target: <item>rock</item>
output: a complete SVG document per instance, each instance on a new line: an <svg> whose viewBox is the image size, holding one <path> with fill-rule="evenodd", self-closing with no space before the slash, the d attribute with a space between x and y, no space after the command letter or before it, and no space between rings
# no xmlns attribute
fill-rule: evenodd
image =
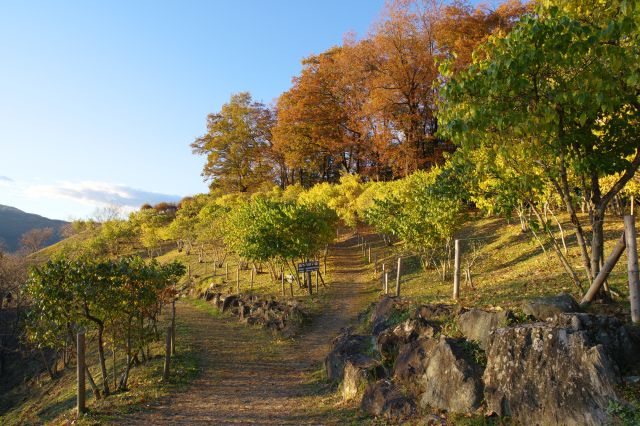
<svg viewBox="0 0 640 426"><path fill-rule="evenodd" d="M552 317L557 314L569 312L580 312L581 310L577 302L570 294L564 293L560 293L559 295L555 296L542 297L529 300L523 302L522 308L525 314L535 317L536 319L545 320Z"/></svg>
<svg viewBox="0 0 640 426"><path fill-rule="evenodd" d="M402 346L396 359L393 375L394 379L413 391L417 396L421 391L419 384L419 378L424 374L427 358L437 343L437 340L431 339L420 339L406 344Z"/></svg>
<svg viewBox="0 0 640 426"><path fill-rule="evenodd" d="M361 393L364 389L367 383L386 377L386 372L380 361L374 359L366 355L361 354L346 361L344 369L343 379L340 387L340 391L344 400L351 400Z"/></svg>
<svg viewBox="0 0 640 426"><path fill-rule="evenodd" d="M405 343L411 341L421 338L432 338L439 331L439 327L431 324L425 320L420 318L416 319L409 319L404 322L395 328L394 332L400 335Z"/></svg>
<svg viewBox="0 0 640 426"><path fill-rule="evenodd" d="M376 347L384 359L393 359L397 356L399 348L402 345L420 338L429 338L434 336L437 332L437 328L421 318L413 319L409 319L402 323L394 327L387 328L378 335L376 342Z"/></svg>
<svg viewBox="0 0 640 426"><path fill-rule="evenodd" d="M513 318L513 313L510 311L488 312L474 308L458 316L457 320L461 333L468 339L473 340L478 342L481 348L486 350L490 342L491 332L496 329L502 327L507 326L509 319Z"/></svg>
<svg viewBox="0 0 640 426"><path fill-rule="evenodd" d="M250 312L250 308L243 303L245 302L240 301L238 307L238 314L240 319L245 321L248 317Z"/></svg>
<svg viewBox="0 0 640 426"><path fill-rule="evenodd" d="M414 401L404 396L392 382L388 380L382 380L367 385L360 407L363 412L377 417L381 417L390 422L398 423L411 417L416 413L416 405Z"/></svg>
<svg viewBox="0 0 640 426"><path fill-rule="evenodd" d="M389 318L390 318L393 312L394 306L394 299L388 296L384 296L376 306L370 317L370 322L372 326L372 333L374 336L379 334L381 332L387 327Z"/></svg>
<svg viewBox="0 0 640 426"><path fill-rule="evenodd" d="M346 362L355 358L368 351L371 346L371 336L365 335L359 335L351 334L351 330L345 330L333 340L331 350L325 359L324 363L327 376L330 380L338 381L342 380Z"/></svg>
<svg viewBox="0 0 640 426"><path fill-rule="evenodd" d="M226 296L222 302L222 312L224 312L233 307L238 307L240 298L236 295L228 295L230 296Z"/></svg>
<svg viewBox="0 0 640 426"><path fill-rule="evenodd" d="M392 328L388 328L381 332L376 339L376 348L381 355L383 359L388 360L392 360L397 356L399 348L403 343L401 336L395 333Z"/></svg>
<svg viewBox="0 0 640 426"><path fill-rule="evenodd" d="M419 383L423 391L420 398L420 405L458 413L471 413L478 409L482 401L483 387L481 379L483 371L464 348L465 341L461 339L455 339L443 337L436 344L426 344L426 356L423 361L423 374L419 376Z"/></svg>
<svg viewBox="0 0 640 426"><path fill-rule="evenodd" d="M420 318L426 320L433 320L433 319L445 317L453 315L459 308L453 305L441 304L427 304L425 305L419 305L416 309L415 317Z"/></svg>
<svg viewBox="0 0 640 426"><path fill-rule="evenodd" d="M402 347L396 361L393 378L401 383L415 395L420 396L420 405L460 413L469 413L475 411L480 405L482 398L482 369L473 359L470 353L464 349L465 341L461 339L455 339L442 337L438 340L432 339L419 339Z"/></svg>
<svg viewBox="0 0 640 426"><path fill-rule="evenodd" d="M491 345L487 356L488 362L483 376L485 387L484 395L488 410L503 416L509 416L517 423L532 425L594 425L609 424L611 420L607 412L608 403L617 400L613 389L619 378L613 362L601 344L593 346L589 344L589 337L585 331L577 331L569 327L559 327L546 323L533 323L498 329L494 333Z"/></svg>
<svg viewBox="0 0 640 426"><path fill-rule="evenodd" d="M620 369L626 371L640 371L640 338L639 331L636 327L630 326L614 316L580 313L563 313L553 317L549 322L555 326L569 328L575 331L583 331L590 346L602 344L609 357L614 360Z"/></svg>

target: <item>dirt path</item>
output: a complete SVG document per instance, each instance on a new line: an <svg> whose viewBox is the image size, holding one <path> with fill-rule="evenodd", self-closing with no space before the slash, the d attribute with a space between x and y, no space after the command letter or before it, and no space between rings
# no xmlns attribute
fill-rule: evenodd
<svg viewBox="0 0 640 426"><path fill-rule="evenodd" d="M216 318L186 303L179 305L178 316L201 357L201 374L187 390L162 400L160 404L123 420L120 424L214 424L218 425L239 424L340 424L339 411L322 403L323 391L312 381L328 351L330 341L340 329L353 321L358 313L372 297L371 285L367 282L371 268L366 268L355 245L355 237L335 245L330 252L330 261L333 266L333 280L329 287L322 312L296 341L274 343L274 339L264 331L243 325L234 318Z"/></svg>

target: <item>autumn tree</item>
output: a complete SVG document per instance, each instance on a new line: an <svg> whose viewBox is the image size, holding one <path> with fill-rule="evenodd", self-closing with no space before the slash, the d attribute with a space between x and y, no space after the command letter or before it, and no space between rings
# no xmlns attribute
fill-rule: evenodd
<svg viewBox="0 0 640 426"><path fill-rule="evenodd" d="M366 94L363 84L363 74L354 69L352 49L346 46L332 48L318 55L312 55L302 61L303 68L301 74L293 79L293 87L279 97L277 109L277 121L274 131L274 147L283 154L291 173L290 182L298 182L306 187L316 182L334 182L338 180L341 172L359 173L366 169L369 164L370 150L368 133L361 124L359 119L362 115L362 104Z"/></svg>
<svg viewBox="0 0 640 426"><path fill-rule="evenodd" d="M52 228L49 227L45 228L38 228L32 229L26 232L21 236L20 241L21 246L28 254L34 253L44 247L45 243L52 237L54 232Z"/></svg>
<svg viewBox="0 0 640 426"><path fill-rule="evenodd" d="M228 103L224 104L218 113L209 114L207 118L207 133L201 137L197 138L191 145L194 153L206 156L206 162L201 175L207 180L211 181L211 187L237 192L245 192L254 190L262 183L272 179L273 171L273 164L266 160L270 157L267 152L271 143L270 129L272 124L271 112L264 104L253 101L249 93L245 92L233 95Z"/></svg>
<svg viewBox="0 0 640 426"><path fill-rule="evenodd" d="M453 69L460 70L466 68L472 61L472 57L476 47L487 41L490 36L504 34L511 30L516 23L527 13L532 11L532 4L515 0L508 0L492 9L483 4L473 7L469 2L457 0L450 4L443 5L435 26L435 37L438 49L446 57L453 60ZM477 55L483 53L475 51Z"/></svg>

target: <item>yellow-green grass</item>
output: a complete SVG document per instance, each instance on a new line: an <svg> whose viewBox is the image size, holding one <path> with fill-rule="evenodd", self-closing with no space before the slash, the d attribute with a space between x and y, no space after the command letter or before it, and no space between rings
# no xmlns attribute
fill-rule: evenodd
<svg viewBox="0 0 640 426"><path fill-rule="evenodd" d="M454 237L461 239L462 255L461 264L464 268L473 244L477 244L478 257L472 268L473 288L465 280L463 272L461 279L460 303L467 306L513 306L528 298L567 292L579 299L581 294L564 270L549 243L545 244L546 254L532 232L522 233L518 221L509 223L503 218L476 218L468 221ZM432 267L426 271L421 268L417 258L406 257L403 261L401 284L401 295L425 302L452 302L452 292L453 282L452 273L443 281L440 271ZM568 249L567 256L581 280L586 291L588 283L572 225L563 217L559 218L563 226ZM623 255L610 276L609 285L619 297L615 299L623 305L627 303L628 295L627 266L626 255ZM605 258L623 233L623 218L611 216L605 221ZM395 266L398 254L403 252L400 247L385 247L380 240L372 244L372 256L378 255L379 264L385 262L387 266ZM395 276L390 274L389 281L390 292L395 290ZM537 231L538 237L544 241L542 231ZM378 240L374 235L369 235L368 240ZM556 226L556 236L560 236Z"/></svg>
<svg viewBox="0 0 640 426"><path fill-rule="evenodd" d="M190 272L191 278L191 283L189 283L189 271L180 280L177 286L193 289L195 294L201 293L210 288L214 291L218 291L224 294L237 293L237 276L240 260L237 256L230 254L224 260L224 267L214 267L214 261L208 256L205 261L200 262L198 254L193 250L188 256L185 251L172 250L156 258L159 262L166 263L176 260L185 265ZM251 293L264 296L282 297L282 285L279 279L273 280L267 264L263 263L254 275L253 286L251 282L253 264L248 265L248 269L240 269L239 274L240 283L239 287L241 293ZM302 297L307 295L307 288L301 288L294 282L291 286L285 280L285 297L290 297L290 289L293 289L294 297ZM323 265L321 260L321 274L327 284L331 279L332 262L328 262L326 277L323 271ZM315 290L315 275L312 275L313 283ZM285 275L290 274L289 270L285 268ZM228 263L228 275L226 267Z"/></svg>

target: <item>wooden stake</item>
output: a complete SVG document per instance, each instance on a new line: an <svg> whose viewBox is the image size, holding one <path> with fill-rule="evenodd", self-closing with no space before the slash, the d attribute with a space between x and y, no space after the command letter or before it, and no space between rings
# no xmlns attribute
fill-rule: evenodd
<svg viewBox="0 0 640 426"><path fill-rule="evenodd" d="M390 273L386 272L384 274L384 294L387 295L388 293L388 282L389 274Z"/></svg>
<svg viewBox="0 0 640 426"><path fill-rule="evenodd" d="M583 297L581 301L582 306L591 302L592 302L595 297L613 269L613 268L618 261L624 251L626 246L625 237L625 233L622 234L616 245L602 267L599 273L593 281L587 292Z"/></svg>
<svg viewBox="0 0 640 426"><path fill-rule="evenodd" d="M397 267L396 286L396 296L400 296L400 286L401 268L401 262L402 258L400 257L398 257Z"/></svg>
<svg viewBox="0 0 640 426"><path fill-rule="evenodd" d="M638 255L636 242L637 234L635 226L635 216L629 215L624 217L625 233L625 240L627 247L629 293L632 322L635 323L640 323L640 280L638 266Z"/></svg>
<svg viewBox="0 0 640 426"><path fill-rule="evenodd" d="M169 325L166 331L166 338L165 359L163 371L163 377L162 381L166 383L169 379L170 367L171 351L172 329Z"/></svg>
<svg viewBox="0 0 640 426"><path fill-rule="evenodd" d="M327 287L322 276L318 270L318 275L320 279L321 284L326 288Z"/></svg>
<svg viewBox="0 0 640 426"><path fill-rule="evenodd" d="M173 300L172 303L172 307L171 328L171 354L175 356L175 339L176 331L175 333L176 327L175 323L176 313L175 300Z"/></svg>
<svg viewBox="0 0 640 426"><path fill-rule="evenodd" d="M285 287L284 270L282 266L281 268L281 287L282 295L284 298L285 294Z"/></svg>
<svg viewBox="0 0 640 426"><path fill-rule="evenodd" d="M453 296L454 301L459 299L460 281L460 240L456 239L454 243L455 250L454 259L454 275Z"/></svg>
<svg viewBox="0 0 640 426"><path fill-rule="evenodd" d="M369 243L368 248L368 263L371 263L371 246Z"/></svg>
<svg viewBox="0 0 640 426"><path fill-rule="evenodd" d="M86 412L85 387L85 336L84 332L77 333L77 412L79 416Z"/></svg>

